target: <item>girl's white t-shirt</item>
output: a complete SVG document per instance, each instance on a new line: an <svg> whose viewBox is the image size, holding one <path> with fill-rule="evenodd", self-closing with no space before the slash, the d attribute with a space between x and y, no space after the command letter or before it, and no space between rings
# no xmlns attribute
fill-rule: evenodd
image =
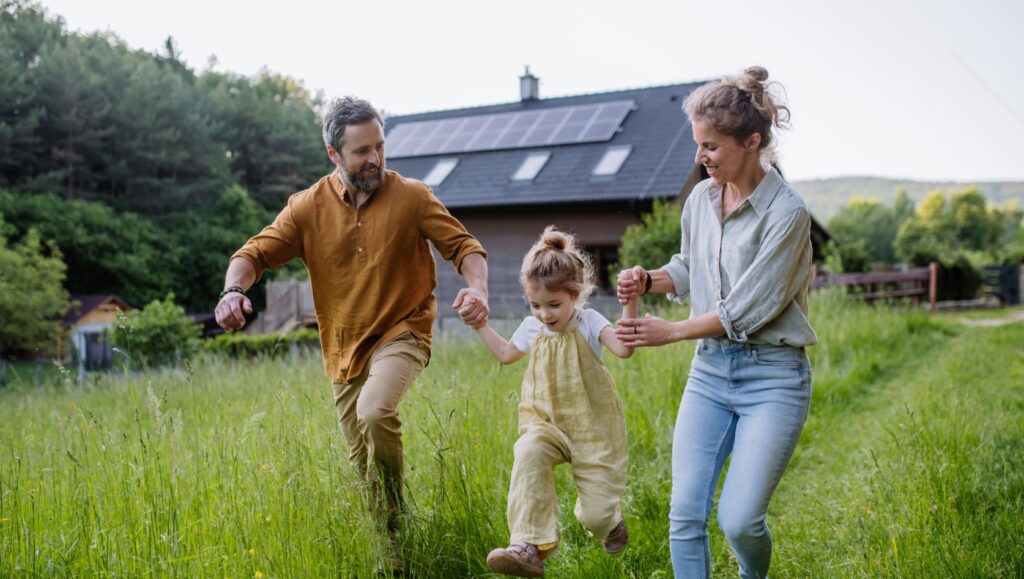
<svg viewBox="0 0 1024 579"><path fill-rule="evenodd" d="M591 309L577 310L578 329L591 347L600 360L602 356L602 346L600 342L600 334L603 329L612 324L601 313ZM527 316L511 337L511 342L519 351L527 353L539 334L553 335L557 334L548 330L546 326L534 316Z"/></svg>

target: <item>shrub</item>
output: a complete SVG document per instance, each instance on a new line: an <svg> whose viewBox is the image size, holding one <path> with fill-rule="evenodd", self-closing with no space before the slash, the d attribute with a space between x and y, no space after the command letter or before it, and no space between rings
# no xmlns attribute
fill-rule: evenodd
<svg viewBox="0 0 1024 579"><path fill-rule="evenodd" d="M9 245L5 236L0 232L0 328L0 355L16 357L25 354L38 355L40 351L46 348L61 331L60 317L68 310L68 295L62 286L66 269L60 252L53 243L43 243L35 230L31 229L19 243ZM0 230L4 228L2 215L0 215Z"/></svg>
<svg viewBox="0 0 1024 579"><path fill-rule="evenodd" d="M304 349L319 349L318 330L306 328L283 334L253 334L235 333L223 334L203 343L203 349L210 353L235 358L280 357L290 353L293 344Z"/></svg>
<svg viewBox="0 0 1024 579"><path fill-rule="evenodd" d="M112 330L112 341L115 346L127 353L133 365L147 367L155 367L171 363L178 359L190 356L199 351L201 328L186 315L182 307L174 303L174 294L170 292L164 300L155 300L146 305L144 309L121 315Z"/></svg>
<svg viewBox="0 0 1024 579"><path fill-rule="evenodd" d="M668 263L671 257L680 251L681 227L680 221L681 209L680 204L669 201L655 200L650 214L642 215L642 224L630 225L622 236L619 266L613 266L614 271L609 272L612 280L616 279L619 270L641 265L646 269L656 269Z"/></svg>

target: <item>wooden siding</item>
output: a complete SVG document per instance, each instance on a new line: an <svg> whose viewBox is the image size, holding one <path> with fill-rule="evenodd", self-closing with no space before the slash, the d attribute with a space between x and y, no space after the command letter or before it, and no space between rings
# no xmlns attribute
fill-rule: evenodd
<svg viewBox="0 0 1024 579"><path fill-rule="evenodd" d="M631 208L627 203L616 205L602 204L540 207L532 210L520 208L497 211L461 211L453 213L482 244L488 253L489 287L492 309L497 316L523 312L522 294L518 279L523 257L548 224L577 235L578 241L589 248L618 247L626 227L640 222L640 211L649 211L649 206ZM438 286L436 290L440 316L451 315L450 305L464 281L451 264L443 261L435 252L435 258L438 262Z"/></svg>
<svg viewBox="0 0 1024 579"><path fill-rule="evenodd" d="M115 322L117 318L117 312L121 311L127 314L133 309L117 302L109 301L96 307L77 320L74 325L76 326L96 324L111 324Z"/></svg>

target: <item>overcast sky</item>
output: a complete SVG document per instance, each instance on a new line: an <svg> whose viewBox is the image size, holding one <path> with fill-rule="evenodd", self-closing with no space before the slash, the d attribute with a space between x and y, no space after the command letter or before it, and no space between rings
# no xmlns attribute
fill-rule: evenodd
<svg viewBox="0 0 1024 579"><path fill-rule="evenodd" d="M42 0L49 12L64 18L69 31L113 31L130 46L156 52L173 35L184 58L196 70L206 69L211 55L216 55L216 70L253 75L263 67L301 80L308 89L329 96L356 94L393 114L507 102L518 99L518 77L526 64L541 80L541 98L709 79L758 63L787 88L793 127L780 141L780 157L791 179L859 175L957 181L1024 180L1024 31L1024 3L1020 0L955 0L761 1L536 1L497 2L458 0L361 2L302 0L268 3L221 0Z"/></svg>

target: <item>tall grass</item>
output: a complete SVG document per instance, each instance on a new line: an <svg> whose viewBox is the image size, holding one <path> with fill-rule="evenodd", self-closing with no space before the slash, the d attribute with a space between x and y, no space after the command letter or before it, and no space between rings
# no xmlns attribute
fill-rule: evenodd
<svg viewBox="0 0 1024 579"><path fill-rule="evenodd" d="M0 576L370 577L383 546L368 515L337 426L329 386L318 360L237 362L208 359L181 370L136 376L106 375L81 386L72 383L0 392ZM811 414L801 445L768 513L777 548L772 573L777 576L1020 576L1024 571L1019 547L1024 517L1024 366L1022 325L993 329L962 329L919 313L859 306L823 293L812 302L813 320L822 342L811 350L815 380ZM518 395L524 364L502 368L476 343L438 341L431 363L401 404L410 513L402 538L408 571L422 577L485 576L485 553L508 542L504 511L515 436ZM547 562L550 577L670 577L667 530L672 426L693 351L691 343L641 351L625 362L606 356L625 406L630 439L630 474L624 509L630 525L631 545L622 556L611 558L571 517L574 495L568 466L557 469L564 530L558 556ZM736 567L720 534L712 530L715 573L733 575Z"/></svg>

